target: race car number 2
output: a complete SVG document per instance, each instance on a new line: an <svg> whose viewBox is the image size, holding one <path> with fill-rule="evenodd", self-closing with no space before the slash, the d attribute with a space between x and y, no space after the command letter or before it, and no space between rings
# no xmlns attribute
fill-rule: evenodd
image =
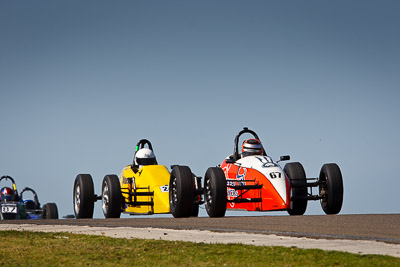
<svg viewBox="0 0 400 267"><path fill-rule="evenodd" d="M17 213L17 208L16 206L4 205L2 207L2 213Z"/></svg>
<svg viewBox="0 0 400 267"><path fill-rule="evenodd" d="M169 192L169 186L167 185L163 185L165 186L160 186L160 187L161 192L165 193L163 192Z"/></svg>

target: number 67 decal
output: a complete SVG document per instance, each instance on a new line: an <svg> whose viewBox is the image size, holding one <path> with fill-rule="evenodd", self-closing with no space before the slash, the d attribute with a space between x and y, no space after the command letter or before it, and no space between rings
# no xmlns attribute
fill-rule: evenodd
<svg viewBox="0 0 400 267"><path fill-rule="evenodd" d="M269 174L272 179L277 178L281 178L281 172L270 172L270 174Z"/></svg>

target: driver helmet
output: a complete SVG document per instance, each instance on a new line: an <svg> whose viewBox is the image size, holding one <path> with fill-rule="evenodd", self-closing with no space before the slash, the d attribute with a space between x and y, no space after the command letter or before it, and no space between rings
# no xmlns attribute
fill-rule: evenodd
<svg viewBox="0 0 400 267"><path fill-rule="evenodd" d="M0 192L0 196L1 200L5 200L10 201L14 200L14 194L15 196L14 192L11 188L7 187L3 187Z"/></svg>
<svg viewBox="0 0 400 267"><path fill-rule="evenodd" d="M263 148L261 142L257 139L248 139L244 141L242 145L242 157L244 157L252 155L262 155L263 153Z"/></svg>
<svg viewBox="0 0 400 267"><path fill-rule="evenodd" d="M136 152L135 159L135 165L141 166L148 165L156 165L156 158L153 151L148 148L142 148Z"/></svg>

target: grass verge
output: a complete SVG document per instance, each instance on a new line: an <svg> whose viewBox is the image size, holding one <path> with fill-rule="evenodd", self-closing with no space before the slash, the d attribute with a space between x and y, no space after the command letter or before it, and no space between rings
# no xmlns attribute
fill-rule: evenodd
<svg viewBox="0 0 400 267"><path fill-rule="evenodd" d="M376 255L358 255L342 252L335 252L312 249L308 250L295 248L275 247L259 247L247 245L231 244L227 245L155 240L131 239L118 239L100 236L81 235L62 233L45 233L10 231L0 231L0 265L13 266L347 266L400 266L400 258Z"/></svg>

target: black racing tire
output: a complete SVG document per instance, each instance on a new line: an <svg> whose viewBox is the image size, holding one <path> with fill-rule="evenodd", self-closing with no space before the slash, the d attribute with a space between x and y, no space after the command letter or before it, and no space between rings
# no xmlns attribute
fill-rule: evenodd
<svg viewBox="0 0 400 267"><path fill-rule="evenodd" d="M93 218L95 198L93 180L90 174L79 174L76 178L74 183L73 194L73 203L75 218L79 219L82 218Z"/></svg>
<svg viewBox="0 0 400 267"><path fill-rule="evenodd" d="M204 189L205 207L209 217L222 217L225 215L227 207L227 185L225 176L221 168L217 167L211 167L207 169L204 180Z"/></svg>
<svg viewBox="0 0 400 267"><path fill-rule="evenodd" d="M190 216L193 217L198 217L199 211L199 204L193 204L192 212L191 212Z"/></svg>
<svg viewBox="0 0 400 267"><path fill-rule="evenodd" d="M290 208L286 211L291 215L303 215L307 208L307 200L306 198L308 193L307 188L307 181L305 172L303 167L301 163L297 162L293 162L291 163L287 163L284 168L284 171L288 177L290 181L291 187L292 185L291 192L291 197ZM293 197L298 199L292 199Z"/></svg>
<svg viewBox="0 0 400 267"><path fill-rule="evenodd" d="M42 211L43 209L43 214L42 219L57 219L59 218L57 205L54 203L47 203L43 206Z"/></svg>
<svg viewBox="0 0 400 267"><path fill-rule="evenodd" d="M105 218L120 218L121 212L121 192L120 183L117 175L106 175L103 180L102 187L102 208Z"/></svg>
<svg viewBox="0 0 400 267"><path fill-rule="evenodd" d="M170 207L173 217L178 218L183 217L187 217L191 216L193 210L194 200L194 179L191 171L189 167L185 166L176 166L171 170L169 190Z"/></svg>
<svg viewBox="0 0 400 267"><path fill-rule="evenodd" d="M344 191L343 185L343 181L341 171L338 165L334 163L329 163L322 166L319 178L320 184L319 188L319 192L321 197L321 206L326 214L338 214L342 207Z"/></svg>

